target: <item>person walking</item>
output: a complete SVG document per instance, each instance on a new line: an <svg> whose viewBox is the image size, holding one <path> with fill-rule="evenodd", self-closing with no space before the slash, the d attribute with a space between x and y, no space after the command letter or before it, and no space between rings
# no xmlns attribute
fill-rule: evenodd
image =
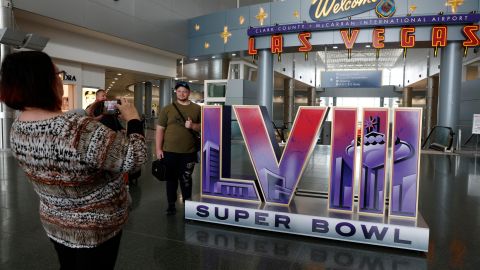
<svg viewBox="0 0 480 270"><path fill-rule="evenodd" d="M135 107L124 98L117 107L127 124L126 136L120 132L116 132L89 117L83 117L73 113L62 113L61 109L63 92L62 82L57 68L46 53L35 51L23 51L6 56L1 66L0 101L12 108L21 112L12 125L10 136L12 153L31 182L40 202L39 210L41 222L57 253L61 269L114 269L123 228L127 221L128 215L127 192L122 173L137 169L146 161L146 146L141 123Z"/></svg>
<svg viewBox="0 0 480 270"><path fill-rule="evenodd" d="M197 159L195 141L192 131L199 132L201 128L201 110L200 106L190 101L189 98L191 92L190 87L187 82L179 82L175 85L176 95L176 102L166 106L160 111L158 123L156 129L156 155L158 159L165 159L167 167L166 178L166 186L168 207L166 213L168 215L174 215L176 212L177 191L179 183L180 185L183 201L190 199L192 192L192 175Z"/></svg>

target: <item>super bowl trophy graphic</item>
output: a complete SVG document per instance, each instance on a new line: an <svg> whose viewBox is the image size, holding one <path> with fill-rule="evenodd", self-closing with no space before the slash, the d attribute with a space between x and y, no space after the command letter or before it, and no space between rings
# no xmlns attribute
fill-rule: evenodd
<svg viewBox="0 0 480 270"><path fill-rule="evenodd" d="M397 108L394 112L393 137L394 141L393 146L391 177L391 183L389 207L389 216L407 217L416 218L418 214L418 194L419 190L418 179L418 172L420 157L420 141L422 112L420 108Z"/></svg>
<svg viewBox="0 0 480 270"><path fill-rule="evenodd" d="M357 137L356 109L350 108L333 108L333 115L332 144L331 151L331 166L329 188L329 209L353 212L353 199L355 172L356 149L360 146L361 152L361 167L359 189L359 198L358 213L365 214L385 215L385 202L387 195L386 189L387 149L389 139L388 128L388 108L364 109L361 137ZM390 207L389 216L413 217L417 216L418 188L419 132L421 125L421 110L414 108L403 108L394 110L393 141L391 164Z"/></svg>
<svg viewBox="0 0 480 270"><path fill-rule="evenodd" d="M383 215L385 211L386 179L387 150L388 142L388 109L365 109L363 113L363 134L361 148L361 166L359 194L359 205L358 209L359 213L378 214Z"/></svg>
<svg viewBox="0 0 480 270"><path fill-rule="evenodd" d="M357 108L333 108L331 156L331 164L329 184L329 209L349 212L353 211L353 202L355 157L355 153L356 147L350 147L350 145L356 145L356 122Z"/></svg>

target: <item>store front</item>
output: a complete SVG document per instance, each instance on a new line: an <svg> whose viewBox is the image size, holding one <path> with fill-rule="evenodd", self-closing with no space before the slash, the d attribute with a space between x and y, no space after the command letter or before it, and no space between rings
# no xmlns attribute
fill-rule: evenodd
<svg viewBox="0 0 480 270"><path fill-rule="evenodd" d="M63 78L64 82L64 109L84 109L95 100L95 92L99 89L111 90L112 92L127 91L127 87L132 84L148 80L154 80L160 78L173 78L176 74L176 63L177 55L128 41L77 26L30 13L20 10L15 10L16 22L22 31L35 33L50 38L44 51L52 57L59 70L65 71ZM122 84L112 88L112 83ZM119 80L117 83L115 77Z"/></svg>

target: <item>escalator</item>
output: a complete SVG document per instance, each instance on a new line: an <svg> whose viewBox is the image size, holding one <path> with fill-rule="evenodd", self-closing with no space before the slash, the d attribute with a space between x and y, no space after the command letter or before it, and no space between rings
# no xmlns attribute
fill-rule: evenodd
<svg viewBox="0 0 480 270"><path fill-rule="evenodd" d="M433 150L443 152L448 152L453 150L452 148L453 142L453 138L455 134L452 128L443 126L435 126L424 141L422 145L422 149L427 150Z"/></svg>

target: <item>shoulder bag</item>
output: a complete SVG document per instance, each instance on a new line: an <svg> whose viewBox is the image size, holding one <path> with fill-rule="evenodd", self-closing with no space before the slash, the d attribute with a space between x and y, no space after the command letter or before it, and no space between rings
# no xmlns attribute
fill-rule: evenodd
<svg viewBox="0 0 480 270"><path fill-rule="evenodd" d="M200 151L201 147L201 138L199 133L192 130L193 129L188 129L192 136L194 140L194 142L195 152L196 152ZM175 108L184 122L186 122L186 120L185 118L178 108L175 103L172 103Z"/></svg>

